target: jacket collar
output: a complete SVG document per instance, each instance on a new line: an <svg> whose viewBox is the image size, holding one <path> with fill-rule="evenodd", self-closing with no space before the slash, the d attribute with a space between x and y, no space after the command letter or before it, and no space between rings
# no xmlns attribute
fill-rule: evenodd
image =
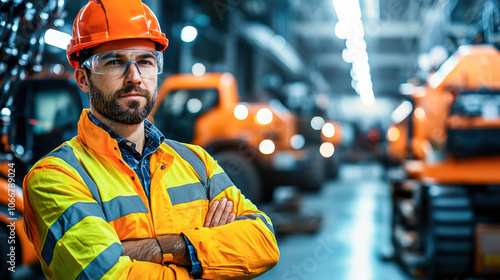
<svg viewBox="0 0 500 280"><path fill-rule="evenodd" d="M81 114L80 119L78 123L78 136L81 140L83 144L98 153L104 154L109 156L113 155L119 158L122 157L116 140L110 137L109 133L104 130L90 120L88 115L89 113L89 109L84 109Z"/></svg>
<svg viewBox="0 0 500 280"><path fill-rule="evenodd" d="M78 124L78 137L81 141L83 145L100 154L103 154L107 156L113 156L122 159L121 153L118 144L117 140L112 138L109 133L90 120L89 115L89 109L84 109L81 114ZM167 165L171 165L175 157L161 147L165 145L163 142L164 138L158 129L158 132L161 136L162 145L157 150L159 158L160 157L158 162L163 163ZM152 124L152 128L156 128Z"/></svg>

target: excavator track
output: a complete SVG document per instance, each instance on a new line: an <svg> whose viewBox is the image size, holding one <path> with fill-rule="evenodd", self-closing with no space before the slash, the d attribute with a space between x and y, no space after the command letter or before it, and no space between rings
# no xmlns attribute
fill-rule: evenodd
<svg viewBox="0 0 500 280"><path fill-rule="evenodd" d="M467 187L457 186L443 186L433 185L428 188L428 213L427 248L426 252L428 265L427 270L430 279L441 279L467 276L472 273L474 260L474 233L475 223L473 207L470 194Z"/></svg>

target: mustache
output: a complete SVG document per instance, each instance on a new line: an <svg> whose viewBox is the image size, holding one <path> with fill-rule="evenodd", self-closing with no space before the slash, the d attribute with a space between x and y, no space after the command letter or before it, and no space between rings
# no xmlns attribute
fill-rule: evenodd
<svg viewBox="0 0 500 280"><path fill-rule="evenodd" d="M128 85L116 91L115 92L115 97L117 97L121 94L124 94L132 92L139 92L143 94L147 97L149 98L150 96L151 95L149 90L141 88L140 86L136 85Z"/></svg>

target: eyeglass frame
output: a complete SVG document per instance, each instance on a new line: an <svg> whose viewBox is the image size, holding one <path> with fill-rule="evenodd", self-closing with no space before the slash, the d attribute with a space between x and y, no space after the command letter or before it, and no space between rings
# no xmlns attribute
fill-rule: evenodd
<svg viewBox="0 0 500 280"><path fill-rule="evenodd" d="M144 76L141 72L136 60L128 60L127 64L122 74L112 74L106 73L96 72L94 62L100 56L107 53L120 52L133 52L152 53L156 59L157 71L156 75L163 74L163 57L162 52L158 51L139 50L135 49L130 50L126 49L123 50L115 50L107 51L99 53L93 55L87 59L82 63L82 67L89 69L92 73L101 75L120 76L124 76L128 71L131 64L135 64L136 68L138 71L141 77L154 77L154 75L150 76Z"/></svg>

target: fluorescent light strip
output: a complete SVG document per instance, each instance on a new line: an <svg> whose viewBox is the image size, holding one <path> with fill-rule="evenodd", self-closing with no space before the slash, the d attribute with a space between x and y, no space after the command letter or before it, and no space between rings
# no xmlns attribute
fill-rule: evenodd
<svg viewBox="0 0 500 280"><path fill-rule="evenodd" d="M346 39L346 48L343 52L343 59L347 62L352 64L351 77L352 75L353 80L352 84L355 90L360 96L363 103L368 105L373 104L375 100L368 61L368 55L366 51L366 42L364 39L364 31L363 24L361 20L361 13L358 0L332 0L335 11L339 20L335 28L335 34L341 39Z"/></svg>
<svg viewBox="0 0 500 280"><path fill-rule="evenodd" d="M45 43L56 47L65 50L69 44L71 39L71 35L54 29L48 29L45 33L44 37Z"/></svg>

